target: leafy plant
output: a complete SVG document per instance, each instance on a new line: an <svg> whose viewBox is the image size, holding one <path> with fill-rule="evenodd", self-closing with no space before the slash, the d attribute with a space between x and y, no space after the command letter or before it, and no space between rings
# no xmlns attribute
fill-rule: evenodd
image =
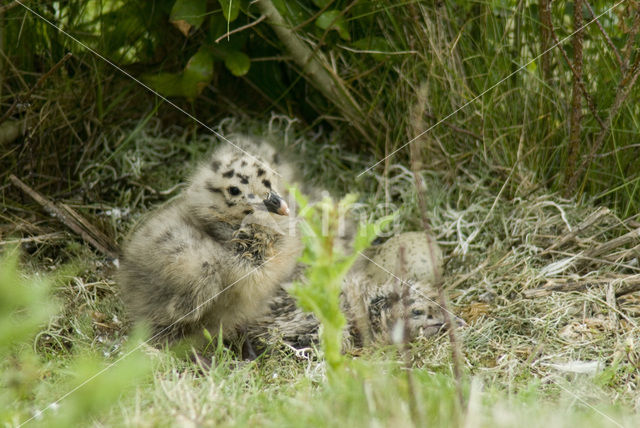
<svg viewBox="0 0 640 428"><path fill-rule="evenodd" d="M386 216L374 224L364 224L359 226L353 245L353 251L347 254L342 251L338 241L341 227L346 218L351 207L357 199L357 195L349 194L337 203L327 196L317 204L309 205L308 201L299 191L293 190L300 207L300 217L304 219L301 227L303 240L305 247L301 261L310 267L306 271L307 283L295 282L292 292L302 309L315 313L322 325L320 334L321 348L328 366L329 377L337 375L345 365L344 358L341 352L343 330L346 321L340 306L340 297L342 286L342 280L361 252L368 247L381 229L392 220L393 216Z"/></svg>
<svg viewBox="0 0 640 428"><path fill-rule="evenodd" d="M68 361L60 360L65 366L53 380L49 378L52 365L44 360L31 345L35 335L60 308L52 295L52 280L40 275L26 276L18 270L18 251L14 249L5 252L0 260L0 359L0 421L3 425L21 423L35 419L54 427L76 426L90 420L108 409L121 398L123 392L149 373L151 365L139 346L142 339L140 332L136 333L121 352L121 357L110 363L96 356L91 349L80 349Z"/></svg>

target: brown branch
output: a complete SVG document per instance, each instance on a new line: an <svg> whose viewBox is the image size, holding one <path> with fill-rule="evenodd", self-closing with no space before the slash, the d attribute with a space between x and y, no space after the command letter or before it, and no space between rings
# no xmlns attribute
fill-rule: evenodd
<svg viewBox="0 0 640 428"><path fill-rule="evenodd" d="M69 51L63 58L44 74L37 81L34 86L29 89L23 99L29 99L35 90L53 73L63 65L72 55ZM18 96L14 100L14 101L7 111L0 118L0 123L4 122L8 118L18 105Z"/></svg>
<svg viewBox="0 0 640 428"><path fill-rule="evenodd" d="M368 120L339 76L329 72L326 59L318 52L311 49L292 29L270 0L257 0L257 6L261 13L266 16L266 20L288 52L310 82L314 86L331 102L336 106L345 117L351 121L353 125L368 142L373 143L374 141L364 125Z"/></svg>
<svg viewBox="0 0 640 428"><path fill-rule="evenodd" d="M230 36L231 35L242 31L252 27L258 24L267 18L263 15L259 17L259 18L252 22L240 27L234 29L224 34L215 40L215 43L218 43L225 38Z"/></svg>
<svg viewBox="0 0 640 428"><path fill-rule="evenodd" d="M551 79L551 69L550 65L551 57L549 50L551 37L550 30L552 25L551 10L551 2L548 0L540 0L539 4L540 16L541 49L542 53L541 64L544 82L548 84Z"/></svg>
<svg viewBox="0 0 640 428"><path fill-rule="evenodd" d="M118 250L116 244L109 238L92 225L83 217L71 208L65 204L58 205L27 185L11 173L9 178L13 184L27 194L45 209L50 215L54 216L82 238L86 242L92 246L101 253L111 259L116 259L118 256Z"/></svg>
<svg viewBox="0 0 640 428"><path fill-rule="evenodd" d="M631 7L631 8L636 11L633 22L632 26L629 32L628 38L623 51L624 57L623 69L625 72L628 67L631 59L631 54L633 50L633 43L640 29L640 13L638 13L638 6L636 1Z"/></svg>
<svg viewBox="0 0 640 428"><path fill-rule="evenodd" d="M574 0L574 27L576 31L573 37L574 59L573 63L571 67L574 72L573 86L572 91L572 102L570 120L570 127L567 158L564 177L565 187L565 192L568 192L568 185L574 175L579 152L580 151L582 114L581 109L581 83L583 79L583 33L582 29L583 23L582 4L583 0Z"/></svg>
<svg viewBox="0 0 640 428"><path fill-rule="evenodd" d="M562 46L558 38L554 27L552 23L549 29L555 45L558 47L571 71L574 79L578 81L583 95L587 102L588 106L594 117L599 124L602 129L605 128L605 124L598 114L595 102L587 90L582 79L578 74L574 68L566 52Z"/></svg>
<svg viewBox="0 0 640 428"><path fill-rule="evenodd" d="M578 180L586 171L595 157L597 152L603 144L608 135L614 119L617 114L629 95L640 74L640 55L638 55L633 65L619 83L615 99L610 109L605 123L605 127L601 130L593 144L590 153L583 161L578 169L570 180L567 192L571 194L575 191Z"/></svg>
<svg viewBox="0 0 640 428"><path fill-rule="evenodd" d="M622 70L624 63L618 50L615 46L607 33L596 16L588 0L583 0L588 9L596 23L605 40L615 55L618 63ZM575 7L577 7L577 1Z"/></svg>

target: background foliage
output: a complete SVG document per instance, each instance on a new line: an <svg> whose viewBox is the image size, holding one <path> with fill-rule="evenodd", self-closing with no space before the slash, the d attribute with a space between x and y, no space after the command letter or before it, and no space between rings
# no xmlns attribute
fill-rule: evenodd
<svg viewBox="0 0 640 428"><path fill-rule="evenodd" d="M253 2L243 1L170 0L140 1L26 1L27 6L67 32L67 36L13 1L2 20L2 108L7 109L16 98L20 101L9 117L22 123L21 137L3 145L9 153L2 160L5 171L14 164L29 173L55 170L72 187L84 160L103 160L99 145L120 146L119 141L98 142L96 128L157 115L165 121L197 128L189 119L86 50L85 44L209 124L221 115L238 114L262 117L273 111L302 118L311 130L321 126L340 130L345 148L379 159L430 128L418 141L428 167L448 170L453 178L470 165L484 164L497 171L515 168L510 188L525 180L565 191L566 196L586 195L612 204L625 215L638 211L639 162L637 141L638 89L631 84L629 93L615 110L601 147L595 142L629 74L637 74L637 2L625 0L604 14L614 3L599 0L581 4L585 24L600 14L598 22L589 24L582 33L582 83L589 97L571 101L576 78L550 34L554 33L569 60L574 63L574 2L551 1L550 16L553 32L542 22L548 0L512 0L431 2L342 1L338 0ZM272 4L314 55L311 60L287 49L264 14L263 3ZM304 65L317 61L345 91L336 96L317 79L304 72ZM26 99L22 99L39 77L68 52L75 53L62 69L49 77ZM576 143L570 144L572 111L578 113ZM581 162L587 168L578 172L574 187L566 184ZM405 158L409 150L402 150L394 156ZM506 174L495 178L503 182Z"/></svg>

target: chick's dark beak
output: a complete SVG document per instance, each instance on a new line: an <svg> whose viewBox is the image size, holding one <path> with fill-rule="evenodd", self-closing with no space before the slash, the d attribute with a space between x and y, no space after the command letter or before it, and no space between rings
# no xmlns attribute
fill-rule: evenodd
<svg viewBox="0 0 640 428"><path fill-rule="evenodd" d="M289 209L286 203L277 193L273 192L269 192L267 198L263 200L263 202L269 212L272 212L281 215L289 215Z"/></svg>

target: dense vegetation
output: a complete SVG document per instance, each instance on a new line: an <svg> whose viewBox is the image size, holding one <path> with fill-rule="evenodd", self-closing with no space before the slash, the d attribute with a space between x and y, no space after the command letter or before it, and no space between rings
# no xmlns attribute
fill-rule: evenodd
<svg viewBox="0 0 640 428"><path fill-rule="evenodd" d="M262 117L274 111L303 119L310 130L325 125L342 131L344 146L377 160L429 129L419 140L428 164L455 175L472 163L484 163L496 169L519 167L510 184L529 179L564 192L565 196L591 196L614 205L625 216L638 210L639 166L634 134L637 129L638 90L634 85L638 72L636 2L631 0L578 2L540 0L459 1L453 2L316 1L270 2L185 0L133 1L93 1L25 2L32 12L13 2L4 13L2 47L3 105L20 100L9 116L26 122L32 150L50 152L54 159L33 159L25 172L39 172L36 164L59 164L59 175L69 181L77 179L79 161L100 158L97 129L127 120L143 121L154 115L206 131L114 69L116 65L164 95L204 122L231 113ZM69 51L75 55L30 93L37 80ZM271 12L290 24L285 35L276 33ZM26 166L22 155L9 157L20 166ZM283 37L295 38L301 44L283 43ZM89 46L113 64L86 50ZM396 156L406 158L408 150L401 150Z"/></svg>
<svg viewBox="0 0 640 428"><path fill-rule="evenodd" d="M638 275L637 236L611 248L605 245L640 228L640 146L638 139L640 52L640 4L635 0L460 0L456 1L230 0L19 0L0 5L0 176L1 206L0 337L2 422L14 426L29 418L63 426L90 421L108 424L293 425L351 421L357 424L516 425L536 411L542 414L531 426L637 423L638 313L635 299L621 300L616 286ZM357 189L372 221L387 215L390 203L397 207L395 231L421 228L420 214L427 212L448 261L444 279L456 310L474 325L460 338L464 359L463 404L458 401L446 336L405 348L367 350L362 358L331 356L347 368L327 384L325 367L318 355L288 353L242 365L222 345L214 352L218 363L207 375L171 354L133 345L107 260L93 252L8 181L12 173L49 198L73 206L116 243L145 211L175 195L192 164L231 131L266 134L303 159L303 177L339 194ZM523 299L527 293L544 285L578 284L572 293ZM426 206L419 207L412 172L427 183ZM88 379L84 395L65 394ZM11 244L21 245L23 275ZM64 397L45 416L37 411ZM309 264L334 263L320 255ZM112 375L91 377L108 366Z"/></svg>

